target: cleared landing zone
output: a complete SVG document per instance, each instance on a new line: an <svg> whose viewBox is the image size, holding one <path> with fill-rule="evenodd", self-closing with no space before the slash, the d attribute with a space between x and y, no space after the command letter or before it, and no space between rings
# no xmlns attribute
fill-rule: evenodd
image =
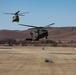
<svg viewBox="0 0 76 75"><path fill-rule="evenodd" d="M15 46L8 47L10 46L0 46L0 75L76 75L76 50L73 49L75 48L65 47L45 47L43 51L42 48L42 47L27 46L25 47L20 46L16 47L17 46L13 47ZM45 60L43 59L48 58L52 60L53 62L54 63L49 62L45 62Z"/></svg>

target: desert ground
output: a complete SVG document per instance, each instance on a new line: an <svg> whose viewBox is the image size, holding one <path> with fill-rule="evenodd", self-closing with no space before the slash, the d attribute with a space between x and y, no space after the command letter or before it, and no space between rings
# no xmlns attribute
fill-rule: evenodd
<svg viewBox="0 0 76 75"><path fill-rule="evenodd" d="M69 47L44 47L44 51L42 48L43 47L36 46L38 47L30 46L0 46L0 75L76 75L76 52L75 48ZM54 62L45 62L45 58L47 58L53 61Z"/></svg>

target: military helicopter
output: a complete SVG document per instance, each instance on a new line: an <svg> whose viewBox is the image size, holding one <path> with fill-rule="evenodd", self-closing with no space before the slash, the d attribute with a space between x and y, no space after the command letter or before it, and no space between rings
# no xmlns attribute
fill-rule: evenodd
<svg viewBox="0 0 76 75"><path fill-rule="evenodd" d="M18 11L14 13L3 13L6 14L14 15L12 18L12 22L19 22L19 16L26 16L22 14L26 14L30 12L19 13L21 12L19 11Z"/></svg>
<svg viewBox="0 0 76 75"><path fill-rule="evenodd" d="M32 27L37 31L33 31L35 32L35 37L32 32L30 32L31 38L26 38L26 40L33 41L39 41L39 39L46 37L47 40L48 32L45 28L55 24L56 23L52 23L48 25L47 25L44 27L39 27L30 25L20 24L18 25L25 26Z"/></svg>

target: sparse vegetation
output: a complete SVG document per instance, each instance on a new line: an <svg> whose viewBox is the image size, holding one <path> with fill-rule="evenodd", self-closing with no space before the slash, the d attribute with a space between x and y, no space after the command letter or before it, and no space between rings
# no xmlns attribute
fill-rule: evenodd
<svg viewBox="0 0 76 75"><path fill-rule="evenodd" d="M11 38L11 39L8 38L4 40L0 40L0 44L2 45L6 44L13 45L19 45L24 46L28 45L35 46L49 46L58 47L56 46L61 47L59 46L64 47L75 47L76 46L76 42L75 41L65 42L60 41L58 42L50 40L44 40L36 41L32 41L20 40L16 40Z"/></svg>

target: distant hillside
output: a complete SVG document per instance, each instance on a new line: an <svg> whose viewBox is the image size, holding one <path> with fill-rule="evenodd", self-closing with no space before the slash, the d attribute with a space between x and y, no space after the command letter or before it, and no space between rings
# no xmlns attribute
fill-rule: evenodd
<svg viewBox="0 0 76 75"><path fill-rule="evenodd" d="M48 30L49 34L48 39L58 41L58 40L65 41L74 41L75 40L76 42L76 27L47 27L49 28L45 28ZM30 32L35 30L33 29L34 30L30 29L29 30L25 30L21 31L17 30L0 30L0 40L3 39L8 38L21 39L27 39L25 38L30 37Z"/></svg>

